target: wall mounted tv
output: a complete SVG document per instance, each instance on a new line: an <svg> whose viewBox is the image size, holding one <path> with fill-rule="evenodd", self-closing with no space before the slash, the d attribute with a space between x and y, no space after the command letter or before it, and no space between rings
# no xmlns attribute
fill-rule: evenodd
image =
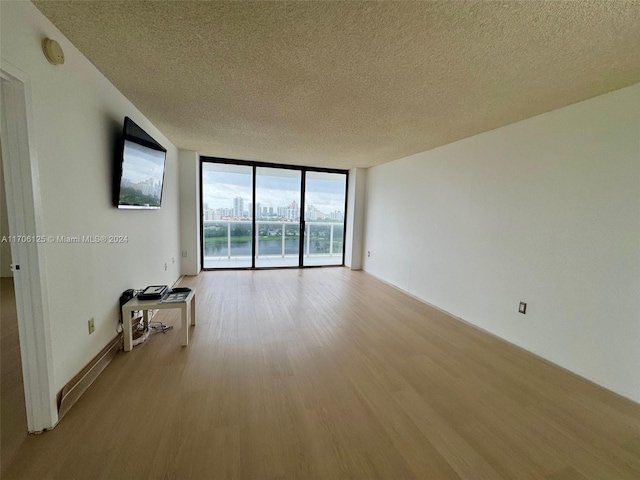
<svg viewBox="0 0 640 480"><path fill-rule="evenodd" d="M166 149L163 147L127 116L124 121L122 148L119 173L116 177L118 181L116 202L117 208L128 209L159 209L161 204L166 157Z"/></svg>

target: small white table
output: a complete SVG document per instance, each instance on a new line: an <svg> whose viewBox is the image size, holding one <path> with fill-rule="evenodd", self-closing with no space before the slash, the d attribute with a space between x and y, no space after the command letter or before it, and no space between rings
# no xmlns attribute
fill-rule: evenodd
<svg viewBox="0 0 640 480"><path fill-rule="evenodd" d="M133 349L132 328L131 316L132 312L141 310L143 313L143 320L146 326L149 320L149 310L181 308L182 332L182 345L187 346L189 342L189 318L191 325L196 325L195 290L192 286L191 291L183 302L163 303L159 299L155 300L140 300L136 297L128 301L122 308L122 312L124 335L124 350L129 351Z"/></svg>

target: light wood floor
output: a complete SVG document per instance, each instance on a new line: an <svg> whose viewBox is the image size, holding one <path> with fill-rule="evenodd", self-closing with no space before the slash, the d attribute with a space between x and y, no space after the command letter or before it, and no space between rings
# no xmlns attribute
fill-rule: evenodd
<svg viewBox="0 0 640 480"><path fill-rule="evenodd" d="M180 347L178 311L163 311L157 317L176 327L171 333L155 335L129 353L121 352L56 429L39 436L29 436L18 451L5 479L347 479L640 479L640 406L613 394L431 308L364 273L338 268L331 269L209 272L182 282L198 287L198 325L193 327L190 346Z"/></svg>
<svg viewBox="0 0 640 480"><path fill-rule="evenodd" d="M14 287L12 278L0 278L0 285L0 416L0 479L9 478L4 475L7 467L11 462L17 450L27 439L27 427L19 341Z"/></svg>

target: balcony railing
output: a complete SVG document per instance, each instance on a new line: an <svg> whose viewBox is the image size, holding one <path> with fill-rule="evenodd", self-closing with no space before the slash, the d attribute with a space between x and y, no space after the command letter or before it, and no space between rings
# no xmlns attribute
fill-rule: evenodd
<svg viewBox="0 0 640 480"><path fill-rule="evenodd" d="M252 233L252 222L247 220L203 220L205 268L208 262L223 266L220 261L224 259L231 260L251 259L252 234L255 235L255 259L268 258L294 259L299 257L300 226L298 222L256 220L256 231ZM315 259L312 264L341 264L344 239L344 226L342 222L315 222L307 221L302 253L306 259ZM293 261L288 261L286 265L294 265ZM320 257L325 257L327 261L322 261Z"/></svg>

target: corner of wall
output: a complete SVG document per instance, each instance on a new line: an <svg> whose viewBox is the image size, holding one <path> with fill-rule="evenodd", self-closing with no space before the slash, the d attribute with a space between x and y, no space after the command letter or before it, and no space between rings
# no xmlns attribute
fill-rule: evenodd
<svg viewBox="0 0 640 480"><path fill-rule="evenodd" d="M199 275L201 268L201 253L200 232L201 228L200 201L200 167L199 156L197 152L185 150L179 150L178 158L180 215L180 233L181 275Z"/></svg>
<svg viewBox="0 0 640 480"><path fill-rule="evenodd" d="M366 174L367 170L362 168L349 169L347 209L347 226L345 250L345 265L353 270L362 270L362 261L364 230L365 197L366 187Z"/></svg>

